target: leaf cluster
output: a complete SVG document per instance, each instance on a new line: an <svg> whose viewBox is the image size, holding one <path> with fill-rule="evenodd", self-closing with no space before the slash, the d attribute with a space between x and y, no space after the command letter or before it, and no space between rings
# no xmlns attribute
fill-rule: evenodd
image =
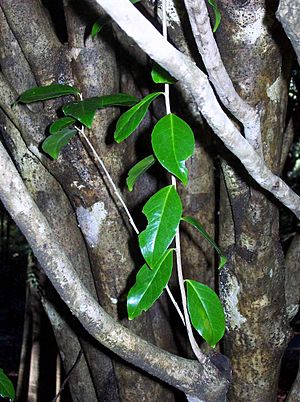
<svg viewBox="0 0 300 402"><path fill-rule="evenodd" d="M149 309L160 296L168 284L173 268L173 254L174 250L170 247L182 221L191 225L213 246L220 257L219 269L223 267L227 260L215 242L195 218L183 216L183 208L180 196L172 184L161 189L146 202L142 211L146 217L148 222L146 227L138 236L140 250L144 258L145 263L137 274L135 283L128 293L127 306L129 319L133 319ZM42 144L42 149L54 159L57 159L62 148L75 136L81 125L91 129L95 117L96 111L105 107L118 106L131 107L120 116L116 124L114 139L119 143L125 140L134 133L145 117L150 106L164 92L155 92L149 94L140 100L130 95L121 93L82 99L78 89L69 85L54 84L44 87L37 87L24 92L16 102L29 103L46 100L68 95L72 95L81 98L75 101L66 104L61 108L65 116L53 122L49 128L49 135ZM193 131L187 123L175 114L171 113L161 118L154 126L151 136L151 142L153 153L139 162L129 170L126 182L129 190L132 191L136 182L156 161L168 172L174 176L186 186L188 182L188 170L185 163L194 153L195 141ZM223 335L225 328L225 321L223 309L219 299L213 290L205 285L190 279L186 279L187 297L188 308L193 326L213 348ZM154 65L152 72L153 80L158 83L168 83L175 82L173 78L158 65Z"/></svg>

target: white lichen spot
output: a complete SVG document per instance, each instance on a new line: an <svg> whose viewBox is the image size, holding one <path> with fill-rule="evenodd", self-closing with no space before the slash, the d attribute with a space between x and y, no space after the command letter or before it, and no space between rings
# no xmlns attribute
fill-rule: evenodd
<svg viewBox="0 0 300 402"><path fill-rule="evenodd" d="M100 234L101 228L108 214L106 210L103 202L99 201L94 204L88 208L81 207L77 208L76 213L77 219L83 233L88 244L92 247L99 243L100 238Z"/></svg>
<svg viewBox="0 0 300 402"><path fill-rule="evenodd" d="M289 320L292 320L296 315L299 309L299 305L297 304L293 304L288 306L286 312L287 310L287 315Z"/></svg>
<svg viewBox="0 0 300 402"><path fill-rule="evenodd" d="M260 309L269 305L270 303L268 298L267 295L263 295L263 297L253 301L252 304L253 308L256 309L254 308Z"/></svg>
<svg viewBox="0 0 300 402"><path fill-rule="evenodd" d="M72 47L69 52L70 61L73 60L75 60L76 61L82 49L77 47Z"/></svg>
<svg viewBox="0 0 300 402"><path fill-rule="evenodd" d="M238 296L240 293L241 289L238 282L236 277L229 273L228 274L226 284L226 288L223 289L224 293L224 299L223 297L227 325L229 330L235 330L240 328L242 324L248 320L239 312L239 300Z"/></svg>
<svg viewBox="0 0 300 402"><path fill-rule="evenodd" d="M271 279L273 276L273 269L271 268L269 272L269 275Z"/></svg>
<svg viewBox="0 0 300 402"><path fill-rule="evenodd" d="M80 183L76 180L71 183L71 187L74 187L80 190L86 187L86 186L82 184L77 184Z"/></svg>
<svg viewBox="0 0 300 402"><path fill-rule="evenodd" d="M118 299L116 298L110 297L111 303L115 305L118 303Z"/></svg>
<svg viewBox="0 0 300 402"><path fill-rule="evenodd" d="M270 99L274 102L277 103L280 101L281 97L281 76L279 76L275 81L267 90L267 94Z"/></svg>
<svg viewBox="0 0 300 402"><path fill-rule="evenodd" d="M31 143L28 147L28 148L32 153L33 154L38 158L41 159L42 157L42 155L37 147L38 146L36 146L32 144Z"/></svg>
<svg viewBox="0 0 300 402"><path fill-rule="evenodd" d="M258 8L253 14L252 21L245 24L241 20L240 28L235 32L234 37L235 42L243 42L251 45L255 44L258 39L262 36L266 35L268 32L267 27L265 23L265 10L262 8Z"/></svg>

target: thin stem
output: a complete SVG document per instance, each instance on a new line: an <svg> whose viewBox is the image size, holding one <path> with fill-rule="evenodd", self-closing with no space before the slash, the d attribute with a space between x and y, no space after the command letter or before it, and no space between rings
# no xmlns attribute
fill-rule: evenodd
<svg viewBox="0 0 300 402"><path fill-rule="evenodd" d="M140 233L129 210L126 204L116 186L111 176L107 170L102 160L98 154L94 147L86 135L84 131L84 127L81 128L75 127L78 132L84 139L87 144L91 150L94 156L103 170L116 196L120 202L124 210L128 217L129 222L137 235ZM169 296L184 325L185 321L182 313L177 303L168 286L166 286L166 290Z"/></svg>
<svg viewBox="0 0 300 402"><path fill-rule="evenodd" d="M194 337L189 315L187 307L187 300L184 283L182 264L181 254L181 250L180 233L178 228L176 232L175 239L176 260L178 281L179 285L182 302L185 323L190 344L195 355L200 363L204 363L206 359L205 355L201 351ZM166 4L166 0L162 0L162 14L163 36L167 41L167 23ZM164 88L166 114L171 114L169 84L165 84ZM172 186L177 187L176 179L172 174L171 179Z"/></svg>
<svg viewBox="0 0 300 402"><path fill-rule="evenodd" d="M119 200L127 215L130 223L134 230L136 234L139 234L139 231L125 203L114 182L111 176L107 170L102 160L91 143L88 138L85 134L83 129L77 128L76 127L77 130L84 139L87 144L93 153L96 159L103 170L115 194L118 199Z"/></svg>

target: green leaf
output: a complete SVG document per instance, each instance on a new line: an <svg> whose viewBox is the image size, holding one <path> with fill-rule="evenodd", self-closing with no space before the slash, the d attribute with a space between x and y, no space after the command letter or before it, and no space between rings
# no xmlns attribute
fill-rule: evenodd
<svg viewBox="0 0 300 402"><path fill-rule="evenodd" d="M60 131L64 128L68 127L72 125L77 121L71 117L65 117L60 119L59 119L52 123L49 129L50 134L54 134Z"/></svg>
<svg viewBox="0 0 300 402"><path fill-rule="evenodd" d="M182 204L179 196L174 187L171 185L160 190L151 197L146 203L142 211L147 216L148 224L145 230L139 234L139 245L144 258L150 268L154 268L160 261L170 244L174 238L177 229L179 225L182 213Z"/></svg>
<svg viewBox="0 0 300 402"><path fill-rule="evenodd" d="M156 63L154 63L153 66L151 73L152 80L156 83L159 84L172 84L176 83L177 80L172 77L168 72L159 65Z"/></svg>
<svg viewBox="0 0 300 402"><path fill-rule="evenodd" d="M117 123L115 132L114 137L117 143L119 143L129 137L135 130L139 125L145 116L150 105L152 101L164 92L157 92L148 95L138 103L131 108L120 116Z"/></svg>
<svg viewBox="0 0 300 402"><path fill-rule="evenodd" d="M215 17L215 23L213 28L213 32L216 32L220 24L221 20L221 14L217 5L216 1L214 0L208 0L208 2L211 6L213 9Z"/></svg>
<svg viewBox="0 0 300 402"><path fill-rule="evenodd" d="M193 326L211 347L215 347L216 345L223 336L225 331L225 317L222 305L216 293L209 287L193 280L185 280L187 288L187 301L190 318Z"/></svg>
<svg viewBox="0 0 300 402"><path fill-rule="evenodd" d="M24 104L40 101L46 100L68 95L77 95L81 92L78 89L72 86L61 84L51 84L51 85L32 88L22 93L17 100L16 103L26 103Z"/></svg>
<svg viewBox="0 0 300 402"><path fill-rule="evenodd" d="M3 398L9 398L12 402L15 398L15 392L13 384L11 380L7 377L2 368L0 368L0 396Z"/></svg>
<svg viewBox="0 0 300 402"><path fill-rule="evenodd" d="M100 18L96 21L95 22L92 27L91 32L91 37L94 39L97 35L102 29L104 26L108 24L111 20L111 18L107 15Z"/></svg>
<svg viewBox="0 0 300 402"><path fill-rule="evenodd" d="M163 167L179 179L186 185L188 181L188 171L185 166L185 162L193 153L195 144L194 135L192 130L187 123L175 115L173 114L168 114L159 120L154 127L152 134L152 146L156 157Z"/></svg>
<svg viewBox="0 0 300 402"><path fill-rule="evenodd" d="M139 2L142 0L129 0L132 1L130 2L134 4Z"/></svg>
<svg viewBox="0 0 300 402"><path fill-rule="evenodd" d="M44 152L50 155L53 159L57 159L59 154L59 153L63 147L67 145L72 138L76 135L77 131L74 129L67 128L63 128L63 129L59 131L54 134L52 134L45 139L42 145L42 148Z"/></svg>
<svg viewBox="0 0 300 402"><path fill-rule="evenodd" d="M206 231L199 221L192 217L188 216L184 217L182 217L182 221L184 221L190 224L199 231L200 234L213 246L220 257L220 260L218 269L221 269L227 262L227 257L223 255L223 254L213 239Z"/></svg>
<svg viewBox="0 0 300 402"><path fill-rule="evenodd" d="M129 191L132 191L135 184L139 177L145 173L155 162L155 158L151 155L147 157L140 161L129 170L128 175L126 180L127 186Z"/></svg>
<svg viewBox="0 0 300 402"><path fill-rule="evenodd" d="M128 316L130 321L140 315L143 311L147 311L161 295L169 280L172 272L173 262L173 250L168 250L161 262L156 268L152 270L145 264L141 268L136 277L136 282L129 292L127 299L127 304Z"/></svg>
<svg viewBox="0 0 300 402"><path fill-rule="evenodd" d="M110 106L132 106L139 100L133 96L121 93L118 94L102 96L84 99L84 100L67 104L63 107L63 111L66 116L72 116L86 126L91 129L94 118L97 109L99 109Z"/></svg>

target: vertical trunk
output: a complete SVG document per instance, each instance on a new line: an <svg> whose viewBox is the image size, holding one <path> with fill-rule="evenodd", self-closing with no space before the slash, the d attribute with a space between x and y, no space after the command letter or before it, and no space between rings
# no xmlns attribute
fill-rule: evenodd
<svg viewBox="0 0 300 402"><path fill-rule="evenodd" d="M226 310L228 331L225 340L225 352L231 359L233 370L233 380L228 399L235 402L246 401L268 402L276 399L277 383L281 357L288 338L288 324L286 319L284 285L284 261L278 233L278 209L272 200L254 185L249 186L250 179L243 174L237 175L235 168L240 166L235 159L228 157L230 165L223 163L223 174L231 211L228 206L224 208L224 193L221 220L221 240L226 246L231 257L229 266L223 273L221 281L221 290ZM267 164L274 172L278 172L284 131L287 96L287 73L286 60L282 60L281 51L275 40L278 27L274 20L274 3L261 1L239 2L227 0L221 6L222 22L218 37L223 59L239 93L253 106L259 105L261 112L262 136L264 155ZM233 221L233 229L227 233L230 221Z"/></svg>

